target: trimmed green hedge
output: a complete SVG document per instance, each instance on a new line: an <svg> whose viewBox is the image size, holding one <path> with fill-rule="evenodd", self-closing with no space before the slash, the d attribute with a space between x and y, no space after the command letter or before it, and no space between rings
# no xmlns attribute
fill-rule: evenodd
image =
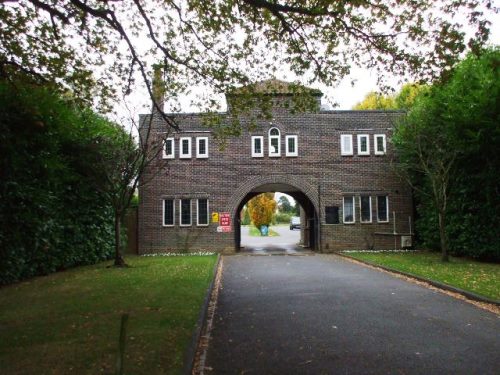
<svg viewBox="0 0 500 375"><path fill-rule="evenodd" d="M89 111L80 110L50 93L48 89L19 85L15 88L4 82L0 82L0 266L0 284L12 283L32 276L45 274L77 265L90 264L111 257L113 250L113 216L111 208L97 188L89 157L92 153L92 138L94 133L104 126L110 126L109 122Z"/></svg>

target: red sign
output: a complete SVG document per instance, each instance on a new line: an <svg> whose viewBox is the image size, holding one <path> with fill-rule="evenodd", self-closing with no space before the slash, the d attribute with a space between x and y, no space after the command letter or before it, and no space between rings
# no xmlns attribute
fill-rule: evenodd
<svg viewBox="0 0 500 375"><path fill-rule="evenodd" d="M224 212L219 214L219 225L223 227L230 227L231 225L231 221L230 214L226 212Z"/></svg>

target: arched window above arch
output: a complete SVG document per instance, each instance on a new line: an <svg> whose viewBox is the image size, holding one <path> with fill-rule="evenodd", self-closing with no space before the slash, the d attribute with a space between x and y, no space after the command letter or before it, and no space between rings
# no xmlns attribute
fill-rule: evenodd
<svg viewBox="0 0 500 375"><path fill-rule="evenodd" d="M269 137L268 141L269 151L269 156L272 157L279 157L280 155L280 151L281 141L280 132L278 128L272 127L269 131Z"/></svg>

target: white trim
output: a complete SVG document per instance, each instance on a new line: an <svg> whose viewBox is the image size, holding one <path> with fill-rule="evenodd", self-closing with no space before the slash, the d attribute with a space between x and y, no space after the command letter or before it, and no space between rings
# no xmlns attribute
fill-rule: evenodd
<svg viewBox="0 0 500 375"><path fill-rule="evenodd" d="M165 198L167 199L162 199L162 226L165 227L171 227L175 226L175 199L171 198ZM173 211L172 224L165 224L165 201L168 200L172 201L173 207Z"/></svg>
<svg viewBox="0 0 500 375"><path fill-rule="evenodd" d="M167 138L163 140L163 144L162 157L164 159L174 159L175 157L175 139L173 138ZM166 151L166 143L169 142L171 143L172 152L171 154L167 154Z"/></svg>
<svg viewBox="0 0 500 375"><path fill-rule="evenodd" d="M296 135L288 135L285 137L286 155L286 156L293 157L299 156L298 155L298 136ZM289 149L289 145L288 140L290 139L294 139L295 152L290 152Z"/></svg>
<svg viewBox="0 0 500 375"><path fill-rule="evenodd" d="M343 207L342 218L343 224L354 224L355 222L356 213L355 206L355 197L353 196L344 196L343 199ZM353 220L351 221L345 221L345 212L346 214L345 207L346 198L349 197L350 197L351 199L353 211Z"/></svg>
<svg viewBox="0 0 500 375"><path fill-rule="evenodd" d="M342 134L340 138L341 148L341 155L344 156L353 155L353 138L352 134ZM344 140L347 139L349 140L350 148L348 149L345 148L344 145L345 147Z"/></svg>
<svg viewBox="0 0 500 375"><path fill-rule="evenodd" d="M378 195L377 198L377 222L382 223L388 223L390 215L389 214L389 202L388 195ZM386 199L386 220L379 220L378 202L378 197L385 197Z"/></svg>
<svg viewBox="0 0 500 375"><path fill-rule="evenodd" d="M190 198L185 198L183 199L179 199L179 226L184 227L192 226L192 203ZM190 211L189 224L182 224L182 201L185 200L189 200L190 204Z"/></svg>
<svg viewBox="0 0 500 375"><path fill-rule="evenodd" d="M269 157L280 157L281 155L281 133L279 129L275 127L274 127L269 130L268 135L268 153ZM278 143L277 144L277 151L273 153L273 149L271 144L273 139L277 139ZM270 134L272 130L274 130L275 128L278 132L278 135L272 135Z"/></svg>
<svg viewBox="0 0 500 375"><path fill-rule="evenodd" d="M364 195L360 195L359 197L360 215L360 222L363 223L372 223L372 201L371 196ZM369 199L369 212L370 216L368 221L364 220L363 219L362 215L363 217L362 203L361 198L364 197L368 197Z"/></svg>
<svg viewBox="0 0 500 375"><path fill-rule="evenodd" d="M179 140L179 158L191 158L191 137L181 137ZM183 153L183 141L186 140L188 141L188 151L190 151L186 154Z"/></svg>
<svg viewBox="0 0 500 375"><path fill-rule="evenodd" d="M201 226L205 227L209 226L210 221L210 217L209 202L208 198L200 198L196 199L196 206L197 216L196 214L197 220L197 226ZM199 212L199 200L201 199L205 199L207 202L207 223L205 224L200 224L199 221L200 217Z"/></svg>
<svg viewBox="0 0 500 375"><path fill-rule="evenodd" d="M385 155L386 153L386 135L384 134L374 134L374 151L375 155ZM383 151L379 151L378 149L378 145L377 138L379 138L382 137L383 141Z"/></svg>
<svg viewBox="0 0 500 375"><path fill-rule="evenodd" d="M368 134L358 134L357 137L357 143L358 147L357 152L358 155L370 155L370 138ZM361 140L362 138L366 138L366 142L367 150L365 151L361 151Z"/></svg>
<svg viewBox="0 0 500 375"><path fill-rule="evenodd" d="M251 153L252 157L263 157L264 155L264 137L262 136L252 136L251 139ZM260 147L261 149L259 153L258 154L255 150L255 139L259 139L260 141Z"/></svg>
<svg viewBox="0 0 500 375"><path fill-rule="evenodd" d="M196 157L199 158L208 158L209 154L209 148L208 137L196 137ZM206 153L202 154L200 152L199 142L201 141L204 140L205 142L205 152Z"/></svg>

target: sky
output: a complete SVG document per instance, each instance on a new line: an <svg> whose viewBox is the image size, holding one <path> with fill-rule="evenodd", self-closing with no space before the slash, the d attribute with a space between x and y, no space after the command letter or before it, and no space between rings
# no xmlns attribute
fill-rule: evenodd
<svg viewBox="0 0 500 375"><path fill-rule="evenodd" d="M372 91L378 91L376 71L363 68L356 67L352 69L351 74L338 83L336 87L329 87L319 84L314 84L310 86L319 89L323 92L322 107L329 109L335 109L346 110L351 109L354 105L363 100L366 95ZM151 103L145 87L139 85L133 93L125 98L125 105L123 101L115 107L115 113L114 120L125 124L130 123L131 117L137 121L139 114L150 112ZM500 14L493 14L490 19L492 24L491 31L492 32L490 40L491 44L500 45ZM182 112L199 112L199 109L191 104L192 97L186 96L181 96L179 100ZM298 77L286 73L286 70L282 70L281 76L275 78L291 81L295 81ZM388 82L392 84L395 91L401 87L400 78L394 77L389 77ZM198 88L192 91L196 94L207 92L202 88ZM221 103L225 104L224 96L220 96L219 99Z"/></svg>

